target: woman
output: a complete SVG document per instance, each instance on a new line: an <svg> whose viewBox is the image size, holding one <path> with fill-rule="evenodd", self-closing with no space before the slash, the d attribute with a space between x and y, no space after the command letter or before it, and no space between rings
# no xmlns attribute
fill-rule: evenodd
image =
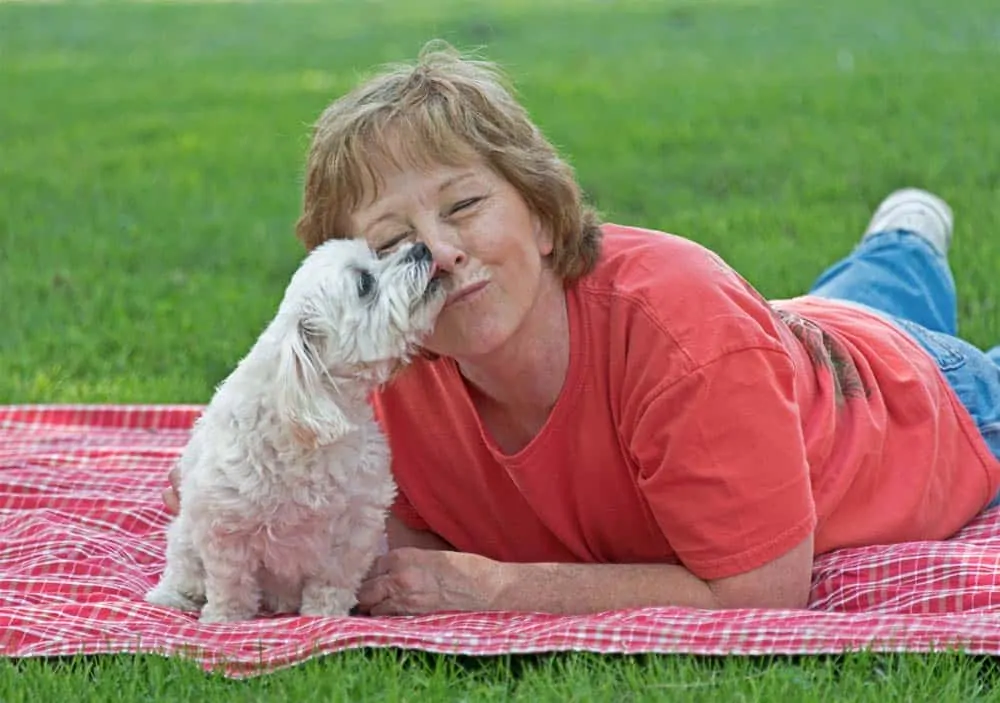
<svg viewBox="0 0 1000 703"><path fill-rule="evenodd" d="M390 68L332 104L318 120L308 160L303 212L296 230L307 249L333 237L362 237L379 253L411 240L426 244L451 294L422 357L373 399L390 441L400 493L387 526L389 552L377 562L359 594L359 608L373 614L496 609L575 613L653 605L800 608L807 604L814 555L842 547L948 537L988 506L1000 488L1000 347L988 356L955 337L955 292L946 258L953 225L946 203L925 191L897 191L880 206L856 251L825 273L807 297L768 303L717 255L681 237L600 223L581 198L574 175L507 90L495 66L463 59L448 47L428 46L414 66Z"/></svg>

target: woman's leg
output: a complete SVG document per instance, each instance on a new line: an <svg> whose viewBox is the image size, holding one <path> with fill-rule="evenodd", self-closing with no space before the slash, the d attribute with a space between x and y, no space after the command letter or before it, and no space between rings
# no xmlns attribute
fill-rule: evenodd
<svg viewBox="0 0 1000 703"><path fill-rule="evenodd" d="M916 323L929 329L953 335L957 334L957 304L954 280L946 257L951 238L953 221L951 211L945 202L925 191L910 189L892 193L877 209L861 242L848 256L825 271L810 290L810 294L854 302Z"/></svg>
<svg viewBox="0 0 1000 703"><path fill-rule="evenodd" d="M987 355L993 362L996 365L1000 368L1000 344L989 351L988 350Z"/></svg>
<svg viewBox="0 0 1000 703"><path fill-rule="evenodd" d="M923 191L905 190L892 194L879 206L862 240L852 253L822 274L810 294L859 303L885 315L917 341L934 359L959 400L967 410L993 455L1000 458L1000 345L985 353L957 336L957 305L954 281L946 258L952 232L951 209L937 197ZM1000 493L987 507L1000 506Z"/></svg>

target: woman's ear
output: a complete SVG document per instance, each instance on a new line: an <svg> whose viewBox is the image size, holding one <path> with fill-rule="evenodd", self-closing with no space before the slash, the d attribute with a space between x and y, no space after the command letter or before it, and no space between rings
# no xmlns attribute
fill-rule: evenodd
<svg viewBox="0 0 1000 703"><path fill-rule="evenodd" d="M536 214L532 212L532 223L536 245L541 256L545 257L550 256L554 248L554 238L552 234L552 228Z"/></svg>

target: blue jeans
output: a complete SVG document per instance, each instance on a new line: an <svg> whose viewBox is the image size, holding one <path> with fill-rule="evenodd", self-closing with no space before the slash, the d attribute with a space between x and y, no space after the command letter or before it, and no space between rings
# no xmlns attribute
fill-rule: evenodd
<svg viewBox="0 0 1000 703"><path fill-rule="evenodd" d="M825 271L810 290L812 295L849 301L870 308L888 318L915 339L933 357L960 401L965 406L993 454L1000 459L1000 344L986 353L957 337L957 301L954 280L946 258L921 237L906 231L888 231L865 238L848 256ZM988 506L1000 505L1000 494Z"/></svg>

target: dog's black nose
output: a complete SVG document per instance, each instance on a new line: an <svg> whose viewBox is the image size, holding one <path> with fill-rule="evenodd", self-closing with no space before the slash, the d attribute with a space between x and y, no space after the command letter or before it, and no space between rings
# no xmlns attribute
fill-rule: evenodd
<svg viewBox="0 0 1000 703"><path fill-rule="evenodd" d="M433 257L429 248L423 242L418 242L408 251L405 260L418 262L427 261L431 261Z"/></svg>

